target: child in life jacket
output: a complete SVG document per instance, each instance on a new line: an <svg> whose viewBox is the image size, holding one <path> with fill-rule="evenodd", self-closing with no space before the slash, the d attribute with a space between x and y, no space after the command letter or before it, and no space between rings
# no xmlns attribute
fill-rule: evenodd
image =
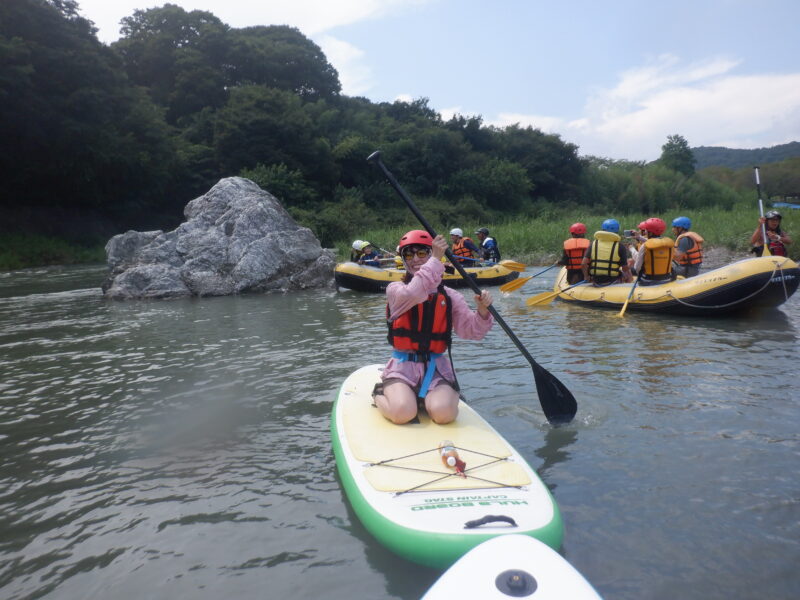
<svg viewBox="0 0 800 600"><path fill-rule="evenodd" d="M782 215L778 211L772 210L759 219L759 224L751 237L752 251L758 256L762 256L764 249L764 234L766 234L767 241L770 254L774 256L788 256L786 246L791 244L792 240L787 233L781 230Z"/></svg>
<svg viewBox="0 0 800 600"><path fill-rule="evenodd" d="M373 395L376 406L384 417L397 424L407 423L416 417L419 397L424 403L425 409L434 422L441 424L452 422L457 417L459 397L458 387L452 365L447 354L453 332L463 339L481 340L492 327L494 320L488 309L492 302L491 294L485 290L474 297L478 310L472 311L461 293L443 286L444 265L441 261L448 246L441 234L434 239L425 231L413 229L400 239L400 254L406 269L405 280L391 283L386 289L388 338L394 352L381 374L382 383L377 386Z"/></svg>
<svg viewBox="0 0 800 600"><path fill-rule="evenodd" d="M562 256L557 264L565 266L567 270L567 284L576 284L583 280L582 262L585 254L591 243L585 236L587 229L585 224L578 222L570 226L569 230L570 234L570 238L564 241Z"/></svg>

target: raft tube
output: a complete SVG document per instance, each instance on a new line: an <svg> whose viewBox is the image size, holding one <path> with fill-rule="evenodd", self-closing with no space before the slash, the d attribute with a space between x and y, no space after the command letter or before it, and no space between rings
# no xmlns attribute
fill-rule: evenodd
<svg viewBox="0 0 800 600"><path fill-rule="evenodd" d="M703 272L697 276L649 286L637 285L626 310L679 315L710 316L720 316L749 310L777 307L794 294L800 283L800 270L795 262L787 257L768 256L742 260L714 270ZM596 287L590 284L579 285L557 295L563 301L576 303L584 306L620 310L630 294L632 283ZM566 279L566 269L562 269L556 278L553 291L558 292L570 287Z"/></svg>
<svg viewBox="0 0 800 600"><path fill-rule="evenodd" d="M404 269L393 268L383 268L361 265L353 262L337 263L334 272L335 283L337 287L363 292L383 293L390 282L402 280L406 272ZM465 267L465 271L482 287L502 285L518 277L520 272L508 268L501 262L490 266L472 267ZM446 272L443 276L443 284L452 288L468 287L469 283L456 272L451 274Z"/></svg>

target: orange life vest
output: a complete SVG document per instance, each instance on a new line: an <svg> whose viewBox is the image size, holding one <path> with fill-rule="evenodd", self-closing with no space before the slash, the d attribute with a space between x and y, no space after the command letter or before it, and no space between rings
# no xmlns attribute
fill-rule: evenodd
<svg viewBox="0 0 800 600"><path fill-rule="evenodd" d="M567 264L565 265L568 270L580 270L582 261L586 251L590 244L589 240L585 238L572 238L565 240L563 245L565 254L567 258Z"/></svg>
<svg viewBox="0 0 800 600"><path fill-rule="evenodd" d="M650 238L644 244L643 251L645 252L642 267L643 274L647 277L656 279L665 278L670 275L672 270L673 242L671 238L661 237L657 238Z"/></svg>
<svg viewBox="0 0 800 600"><path fill-rule="evenodd" d="M466 237L462 237L453 244L452 253L456 256L460 256L464 257L473 258L473 251L469 249L465 246L465 242L468 241L473 242L470 238Z"/></svg>
<svg viewBox="0 0 800 600"><path fill-rule="evenodd" d="M689 231L683 233L678 236L675 242L675 248L677 248L680 240L685 237L689 237L695 242L694 246L690 249L679 259L676 261L681 265L693 265L702 263L702 246L704 239L699 234Z"/></svg>
<svg viewBox="0 0 800 600"><path fill-rule="evenodd" d="M392 321L387 304L388 341L396 351L411 353L429 353L441 354L446 352L451 343L452 333L452 302L441 285L435 294L431 294L426 301L416 305Z"/></svg>

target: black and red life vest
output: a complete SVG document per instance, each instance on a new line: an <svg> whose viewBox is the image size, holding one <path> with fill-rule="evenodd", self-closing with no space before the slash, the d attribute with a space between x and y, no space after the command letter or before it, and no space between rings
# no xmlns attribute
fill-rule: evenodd
<svg viewBox="0 0 800 600"><path fill-rule="evenodd" d="M388 342L395 350L412 354L424 354L428 353L441 354L447 351L450 345L452 337L452 303L441 284L436 293L429 295L428 299L423 302L412 307L394 320L390 320L389 308L387 304Z"/></svg>
<svg viewBox="0 0 800 600"><path fill-rule="evenodd" d="M585 238L571 238L564 241L563 245L564 251L568 261L566 265L565 265L568 270L580 270L583 259L587 249L590 245L590 241Z"/></svg>

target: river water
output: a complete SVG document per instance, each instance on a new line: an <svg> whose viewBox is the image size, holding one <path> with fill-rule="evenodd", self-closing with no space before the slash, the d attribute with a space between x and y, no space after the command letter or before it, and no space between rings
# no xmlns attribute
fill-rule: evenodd
<svg viewBox="0 0 800 600"><path fill-rule="evenodd" d="M322 598L419 598L441 573L395 557L368 534L351 512L336 476L329 431L331 406L342 380L357 367L387 359L382 296L332 290L168 301L108 302L100 294L103 266L81 266L0 273L0 588L1 598L115 599ZM608 599L797 599L800 595L800 404L796 387L800 308L797 295L773 312L714 320L599 311L560 303L529 309L523 299L552 285L552 271L505 298L495 288L496 306L531 354L574 393L580 409L572 425L549 428L537 400L531 368L498 326L481 342L456 341L452 355L468 400L538 470L562 510L566 530L562 554Z"/></svg>

